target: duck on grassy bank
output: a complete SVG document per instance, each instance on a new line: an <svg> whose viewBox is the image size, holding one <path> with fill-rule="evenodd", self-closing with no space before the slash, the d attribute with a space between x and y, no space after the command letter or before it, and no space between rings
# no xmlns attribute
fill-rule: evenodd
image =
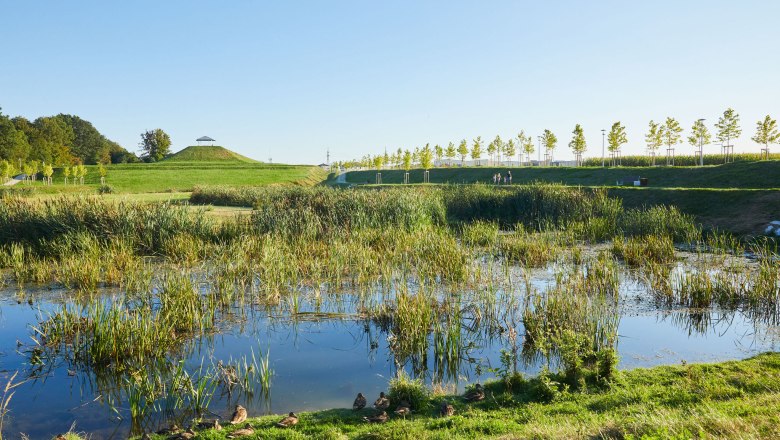
<svg viewBox="0 0 780 440"><path fill-rule="evenodd" d="M276 426L283 428L288 428L293 426L297 424L299 420L297 415L293 412L291 412L276 424Z"/></svg>
<svg viewBox="0 0 780 440"><path fill-rule="evenodd" d="M384 411L388 409L390 405L390 401L386 396L384 392L380 392L380 394L379 398L375 401L374 406L375 409Z"/></svg>
<svg viewBox="0 0 780 440"><path fill-rule="evenodd" d="M227 438L236 438L250 435L254 434L255 431L253 427L248 423L246 423L244 427L236 430L231 433L232 434L227 435Z"/></svg>
<svg viewBox="0 0 780 440"><path fill-rule="evenodd" d="M384 411L382 411L382 412L370 417L365 417L362 419L366 422L373 423L383 423L388 422L389 418L388 414Z"/></svg>
<svg viewBox="0 0 780 440"><path fill-rule="evenodd" d="M247 419L247 410L241 404L237 404L233 413L230 420L230 424L234 425L239 424L243 422Z"/></svg>
<svg viewBox="0 0 780 440"><path fill-rule="evenodd" d="M477 383L472 390L468 391L463 397L467 402L475 402L480 401L485 399L485 393L483 388L481 384Z"/></svg>
<svg viewBox="0 0 780 440"><path fill-rule="evenodd" d="M353 409L354 411L358 411L362 409L366 406L367 402L366 398L364 397L362 393L358 393L353 403Z"/></svg>

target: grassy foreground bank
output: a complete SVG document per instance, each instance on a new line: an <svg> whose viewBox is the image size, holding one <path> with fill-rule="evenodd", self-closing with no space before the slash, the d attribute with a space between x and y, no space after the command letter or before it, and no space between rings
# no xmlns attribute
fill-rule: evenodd
<svg viewBox="0 0 780 440"><path fill-rule="evenodd" d="M379 425L364 423L361 418L374 412L367 409L356 413L349 409L338 409L299 414L301 423L290 429L275 428L280 416L267 416L248 420L256 431L250 438L289 439L448 439L503 438L780 438L780 353L767 353L746 360L707 364L666 366L620 372L609 388L591 389L587 393L561 392L548 401L539 398L537 379L517 381L509 392L503 382L494 382L486 386L486 400L469 405L457 396L434 396L427 405L406 419L394 418L386 424ZM237 428L229 426L221 431L198 431L198 439L224 439ZM456 412L454 417L442 418L437 415L438 404L445 399L454 405ZM344 401L345 408L352 403Z"/></svg>

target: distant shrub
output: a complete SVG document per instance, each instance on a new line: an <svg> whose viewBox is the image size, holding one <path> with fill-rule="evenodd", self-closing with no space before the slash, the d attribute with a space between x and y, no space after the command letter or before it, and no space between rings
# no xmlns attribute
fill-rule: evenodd
<svg viewBox="0 0 780 440"><path fill-rule="evenodd" d="M114 193L114 189L112 185L103 184L98 187L97 192L101 195Z"/></svg>

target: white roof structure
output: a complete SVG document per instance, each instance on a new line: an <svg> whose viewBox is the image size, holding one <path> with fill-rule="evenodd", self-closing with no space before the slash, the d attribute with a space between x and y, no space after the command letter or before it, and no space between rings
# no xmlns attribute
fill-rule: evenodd
<svg viewBox="0 0 780 440"><path fill-rule="evenodd" d="M198 145L201 145L202 142L211 142L211 143L215 142L215 139L212 138L207 136L202 136L195 140L198 142Z"/></svg>

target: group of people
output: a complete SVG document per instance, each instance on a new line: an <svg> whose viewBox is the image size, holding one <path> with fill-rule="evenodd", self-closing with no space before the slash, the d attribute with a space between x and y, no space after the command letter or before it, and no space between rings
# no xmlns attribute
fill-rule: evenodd
<svg viewBox="0 0 780 440"><path fill-rule="evenodd" d="M512 176L511 171L508 170L505 175L501 176L503 175L501 173L497 173L493 175L493 183L499 185L503 183L504 184L511 184L512 182Z"/></svg>

